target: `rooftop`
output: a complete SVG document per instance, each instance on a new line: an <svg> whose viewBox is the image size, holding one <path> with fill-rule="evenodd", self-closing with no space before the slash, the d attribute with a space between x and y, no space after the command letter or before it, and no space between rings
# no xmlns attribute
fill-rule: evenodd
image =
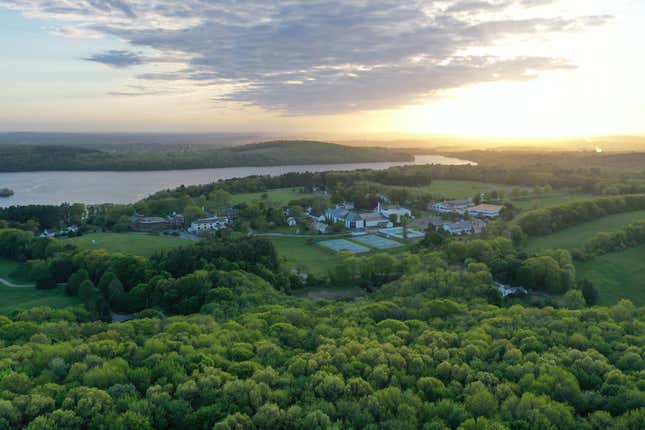
<svg viewBox="0 0 645 430"><path fill-rule="evenodd" d="M469 210L476 211L498 211L504 208L500 205L484 204L480 204L469 209Z"/></svg>

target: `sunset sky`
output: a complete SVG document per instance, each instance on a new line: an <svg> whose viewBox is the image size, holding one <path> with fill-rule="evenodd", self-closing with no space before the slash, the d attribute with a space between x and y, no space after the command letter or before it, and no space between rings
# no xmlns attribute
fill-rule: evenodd
<svg viewBox="0 0 645 430"><path fill-rule="evenodd" d="M483 0L409 1L227 0L0 0L0 87L0 131L225 131L295 133L404 133L507 137L589 136L607 134L645 134L645 0Z"/></svg>

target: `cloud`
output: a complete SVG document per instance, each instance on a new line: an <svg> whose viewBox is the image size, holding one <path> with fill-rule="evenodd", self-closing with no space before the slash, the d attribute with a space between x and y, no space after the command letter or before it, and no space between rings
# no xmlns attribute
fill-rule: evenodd
<svg viewBox="0 0 645 430"><path fill-rule="evenodd" d="M28 15L54 18L90 31L119 38L128 42L134 49L155 52L158 62L183 61L175 70L141 73L138 78L145 81L178 81L218 87L218 100L249 104L293 114L328 113L366 109L382 109L417 102L442 90L481 82L531 79L546 71L574 67L565 59L526 56L519 52L512 58L501 58L486 54L499 43L510 38L537 35L541 37L576 31L605 23L610 16L544 16L541 7L559 0L448 0L437 2L413 0L294 0L275 2L260 0L189 0L180 2L163 0L24 0L0 0L0 4L24 11ZM93 54L86 59L119 68L142 65L150 60L133 51L116 50ZM466 55L474 49L485 54L479 56ZM521 19L508 11L523 10Z"/></svg>
<svg viewBox="0 0 645 430"><path fill-rule="evenodd" d="M146 61L140 54L134 52L122 50L109 50L101 53L95 54L85 58L84 60L101 63L116 68L125 68L142 64Z"/></svg>

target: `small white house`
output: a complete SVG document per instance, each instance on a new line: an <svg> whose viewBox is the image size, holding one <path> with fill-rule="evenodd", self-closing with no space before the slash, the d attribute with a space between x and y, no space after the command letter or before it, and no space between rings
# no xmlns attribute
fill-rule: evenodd
<svg viewBox="0 0 645 430"><path fill-rule="evenodd" d="M44 238L49 238L57 236L55 232L49 232L46 228L39 236L39 237Z"/></svg>
<svg viewBox="0 0 645 430"><path fill-rule="evenodd" d="M206 231L212 231L221 230L227 227L229 221L227 218L219 217L211 217L207 218L199 219L192 222L190 228L187 230L192 233L198 233Z"/></svg>
<svg viewBox="0 0 645 430"><path fill-rule="evenodd" d="M291 227L293 227L297 225L297 220L293 217L288 217L287 220L287 225Z"/></svg>

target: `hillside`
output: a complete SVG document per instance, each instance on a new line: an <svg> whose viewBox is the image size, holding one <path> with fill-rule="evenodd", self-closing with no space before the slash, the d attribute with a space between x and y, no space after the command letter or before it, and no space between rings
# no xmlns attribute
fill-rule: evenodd
<svg viewBox="0 0 645 430"><path fill-rule="evenodd" d="M95 147L64 145L0 145L0 172L39 171L126 171L186 169L307 164L331 164L364 162L413 161L413 156L403 151L396 151L378 147L360 148L315 141L273 141L228 148L196 147L163 147L152 150L146 147L137 148L116 145Z"/></svg>

